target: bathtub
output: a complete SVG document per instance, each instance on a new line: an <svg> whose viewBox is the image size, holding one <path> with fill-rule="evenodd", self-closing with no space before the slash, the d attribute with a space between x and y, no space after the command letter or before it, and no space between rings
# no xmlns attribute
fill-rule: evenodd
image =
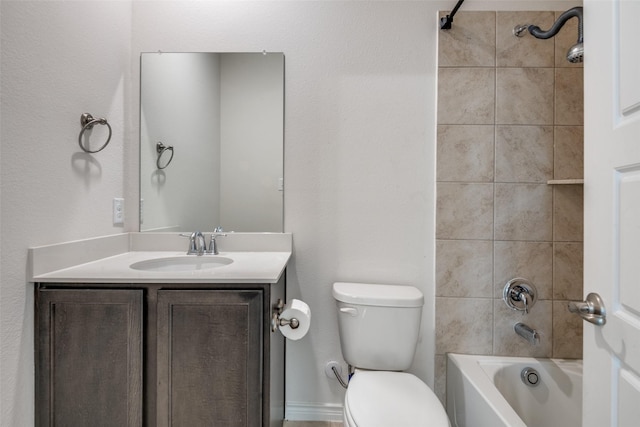
<svg viewBox="0 0 640 427"><path fill-rule="evenodd" d="M447 411L453 427L580 427L582 419L582 360L542 359L518 357L484 356L449 354L447 362ZM539 372L539 383L537 387L526 386L521 377L522 370L529 367L533 368Z"/></svg>

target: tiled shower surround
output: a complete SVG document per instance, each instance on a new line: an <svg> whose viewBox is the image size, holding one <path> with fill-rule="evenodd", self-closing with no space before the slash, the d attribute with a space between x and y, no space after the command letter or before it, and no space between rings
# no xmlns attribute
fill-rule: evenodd
<svg viewBox="0 0 640 427"><path fill-rule="evenodd" d="M571 64L565 60L566 50L577 41L577 19L570 20L555 38L541 41L528 34L519 39L511 31L518 24L536 24L546 31L562 12L458 12L451 30L439 32L436 253L436 392L443 402L445 397L446 356L447 352L495 355L582 358L582 320L566 310L567 300L582 300L583 226L583 187L575 184L553 185L548 180L583 178L583 72L581 64ZM501 298L505 282L516 277L524 277L534 283L540 297L528 315L508 309ZM534 347L514 333L513 325L521 321L540 332L541 342Z"/></svg>

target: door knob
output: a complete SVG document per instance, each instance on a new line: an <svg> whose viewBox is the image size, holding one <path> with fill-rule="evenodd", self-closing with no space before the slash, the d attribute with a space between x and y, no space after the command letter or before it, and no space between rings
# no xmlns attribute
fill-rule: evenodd
<svg viewBox="0 0 640 427"><path fill-rule="evenodd" d="M568 304L568 310L581 316L585 320L599 326L603 326L606 322L606 310L601 297L596 293L589 293L585 301L570 301Z"/></svg>

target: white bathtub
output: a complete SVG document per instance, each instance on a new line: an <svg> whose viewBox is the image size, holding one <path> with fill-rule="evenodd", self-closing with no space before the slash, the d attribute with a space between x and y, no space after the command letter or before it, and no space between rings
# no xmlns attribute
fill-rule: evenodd
<svg viewBox="0 0 640 427"><path fill-rule="evenodd" d="M582 360L543 359L516 357L484 356L449 354L447 364L447 411L453 427L580 427L582 406ZM530 366L539 372L540 382L536 388L525 385L521 379L521 371Z"/></svg>

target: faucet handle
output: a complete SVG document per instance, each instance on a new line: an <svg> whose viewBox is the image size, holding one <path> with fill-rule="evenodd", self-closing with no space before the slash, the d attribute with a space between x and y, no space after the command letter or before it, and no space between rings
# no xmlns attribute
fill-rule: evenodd
<svg viewBox="0 0 640 427"><path fill-rule="evenodd" d="M226 233L222 233L222 228L220 227L216 227L216 229L211 233L210 238L210 242L208 250L207 248L207 253L209 254L218 255L218 251L216 239L218 237L224 237L228 235Z"/></svg>
<svg viewBox="0 0 640 427"><path fill-rule="evenodd" d="M509 308L513 310L521 311L523 315L528 313L535 303L537 298L537 293L534 285L526 279L522 278L514 278L505 285L503 292L503 299Z"/></svg>
<svg viewBox="0 0 640 427"><path fill-rule="evenodd" d="M523 303L524 309L523 307L524 313L522 314L528 314L530 305L532 305L532 300L533 302L532 296L525 290L523 290L518 293L517 298Z"/></svg>

